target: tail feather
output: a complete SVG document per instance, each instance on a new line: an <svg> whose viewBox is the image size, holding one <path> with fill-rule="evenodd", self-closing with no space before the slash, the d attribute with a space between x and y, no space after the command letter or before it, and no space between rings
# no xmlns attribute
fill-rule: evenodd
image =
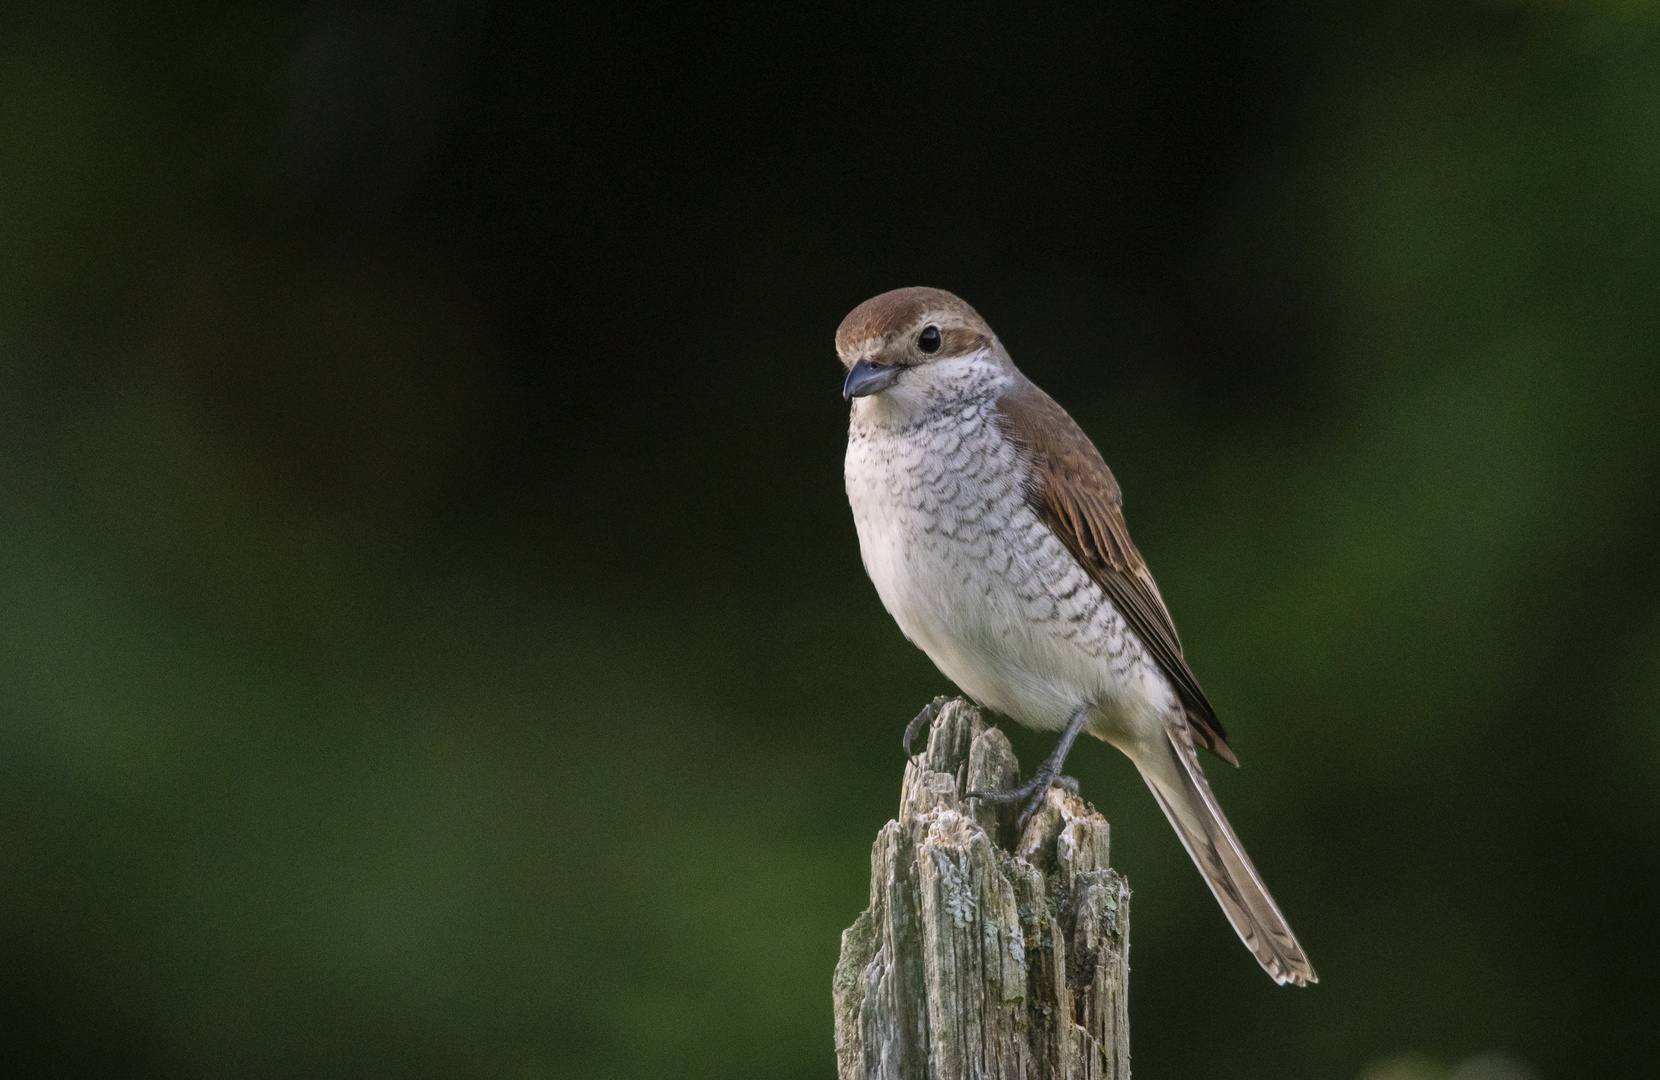
<svg viewBox="0 0 1660 1080"><path fill-rule="evenodd" d="M1170 752L1162 762L1135 761L1139 770L1242 941L1276 982L1302 985L1318 981L1313 968L1218 805L1202 771L1184 721L1178 718L1166 724Z"/></svg>

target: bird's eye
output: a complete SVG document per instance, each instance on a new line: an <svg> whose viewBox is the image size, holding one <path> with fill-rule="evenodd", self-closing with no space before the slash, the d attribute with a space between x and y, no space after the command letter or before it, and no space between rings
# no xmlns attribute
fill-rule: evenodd
<svg viewBox="0 0 1660 1080"><path fill-rule="evenodd" d="M931 354L939 349L941 342L940 332L936 326L930 325L922 330L918 340L918 345L922 352Z"/></svg>

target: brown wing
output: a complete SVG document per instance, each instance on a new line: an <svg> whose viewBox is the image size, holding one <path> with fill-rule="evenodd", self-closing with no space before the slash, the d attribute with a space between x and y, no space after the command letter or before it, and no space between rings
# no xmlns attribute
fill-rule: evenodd
<svg viewBox="0 0 1660 1080"><path fill-rule="evenodd" d="M997 404L1008 429L1027 452L1035 478L1027 499L1081 565L1108 595L1183 698L1195 740L1232 764L1238 765L1218 718L1187 663L1174 624L1143 559L1131 540L1122 514L1120 488L1098 451L1069 415L1043 391L1023 378Z"/></svg>

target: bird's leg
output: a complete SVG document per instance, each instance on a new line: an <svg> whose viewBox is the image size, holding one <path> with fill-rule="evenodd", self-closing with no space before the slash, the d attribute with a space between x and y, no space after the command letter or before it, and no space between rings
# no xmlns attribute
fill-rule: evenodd
<svg viewBox="0 0 1660 1080"><path fill-rule="evenodd" d="M950 699L942 695L936 697L931 703L927 705L910 721L905 730L902 745L907 756L911 756L911 745L914 739L919 732L930 725L937 714L940 707Z"/></svg>
<svg viewBox="0 0 1660 1080"><path fill-rule="evenodd" d="M967 793L967 798L977 798L991 802L1013 802L1029 800L1018 820L1017 827L1023 829L1051 785L1057 780L1072 745L1083 727L1091 708L1087 703L1075 712L1052 753L1042 762L1030 780L1013 789L986 792L972 791Z"/></svg>

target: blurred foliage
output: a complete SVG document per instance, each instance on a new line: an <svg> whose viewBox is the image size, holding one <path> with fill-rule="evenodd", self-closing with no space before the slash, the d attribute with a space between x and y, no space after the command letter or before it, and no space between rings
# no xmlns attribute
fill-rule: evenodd
<svg viewBox="0 0 1660 1080"><path fill-rule="evenodd" d="M1660 842L1660 9L1644 4L1131 5L1017 16L991 8L555 9L417 5L17 4L0 16L0 984L8 1075L830 1076L829 979L841 931L865 903L868 843L895 806L903 722L946 683L899 635L864 580L839 483L843 410L830 336L845 309L892 285L933 283L963 292L1097 440L1127 489L1130 519L1246 767L1213 771L1220 796L1323 974L1311 991L1275 989L1238 945L1126 761L1084 746L1070 764L1115 825L1115 858L1137 890L1132 1011L1138 1069L1151 1076L1636 1076L1656 1058ZM1046 744L1012 733L1029 762Z"/></svg>

